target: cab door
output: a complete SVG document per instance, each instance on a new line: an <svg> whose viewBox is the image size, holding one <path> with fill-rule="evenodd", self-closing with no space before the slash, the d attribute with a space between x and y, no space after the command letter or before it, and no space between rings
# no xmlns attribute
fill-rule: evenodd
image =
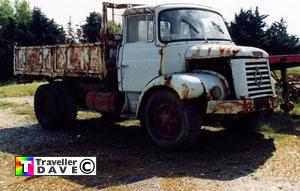
<svg viewBox="0 0 300 191"><path fill-rule="evenodd" d="M160 62L159 47L155 45L154 36L154 27L153 16L150 14L139 14L125 17L125 24L123 40L123 44L120 48L119 55L118 67L119 81L119 89L122 91L137 92L141 92L143 89L151 80L159 75Z"/></svg>

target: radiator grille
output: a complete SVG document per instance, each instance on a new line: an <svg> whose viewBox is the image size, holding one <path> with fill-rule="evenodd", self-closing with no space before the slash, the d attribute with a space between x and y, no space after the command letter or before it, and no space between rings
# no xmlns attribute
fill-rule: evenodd
<svg viewBox="0 0 300 191"><path fill-rule="evenodd" d="M245 65L247 81L248 91L249 97L253 99L262 97L271 96L273 95L273 93L270 76L269 68L267 62L247 62Z"/></svg>

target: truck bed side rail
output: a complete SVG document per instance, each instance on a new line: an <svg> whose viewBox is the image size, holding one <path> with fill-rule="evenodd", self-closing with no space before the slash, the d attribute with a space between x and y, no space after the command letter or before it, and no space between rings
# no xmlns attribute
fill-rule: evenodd
<svg viewBox="0 0 300 191"><path fill-rule="evenodd" d="M71 45L57 45L43 46L21 47L14 47L14 75L18 75L43 76L52 78L61 77L88 77L104 79L106 75L106 68L102 61L100 43L87 43L89 44Z"/></svg>

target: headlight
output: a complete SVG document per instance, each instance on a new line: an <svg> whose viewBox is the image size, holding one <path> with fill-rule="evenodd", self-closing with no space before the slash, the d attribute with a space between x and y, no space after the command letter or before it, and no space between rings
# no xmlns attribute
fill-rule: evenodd
<svg viewBox="0 0 300 191"><path fill-rule="evenodd" d="M221 98L222 94L221 88L217 86L214 86L211 90L211 95L214 100L217 100Z"/></svg>

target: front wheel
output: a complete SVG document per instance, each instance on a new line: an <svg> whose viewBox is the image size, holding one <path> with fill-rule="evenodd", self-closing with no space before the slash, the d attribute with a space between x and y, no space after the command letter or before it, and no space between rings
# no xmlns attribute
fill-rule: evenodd
<svg viewBox="0 0 300 191"><path fill-rule="evenodd" d="M195 105L190 102L183 102L175 93L170 90L160 90L162 91L155 92L151 95L146 104L145 109L143 123L145 125L148 132L153 141L160 147L167 149L184 149L192 146L197 140L199 136L200 128L200 115Z"/></svg>
<svg viewBox="0 0 300 191"><path fill-rule="evenodd" d="M232 131L242 132L249 133L257 132L264 118L265 114L265 112L255 112L257 113L252 113L241 115L240 118L233 120L229 121L225 121L221 122L224 128L229 130Z"/></svg>

